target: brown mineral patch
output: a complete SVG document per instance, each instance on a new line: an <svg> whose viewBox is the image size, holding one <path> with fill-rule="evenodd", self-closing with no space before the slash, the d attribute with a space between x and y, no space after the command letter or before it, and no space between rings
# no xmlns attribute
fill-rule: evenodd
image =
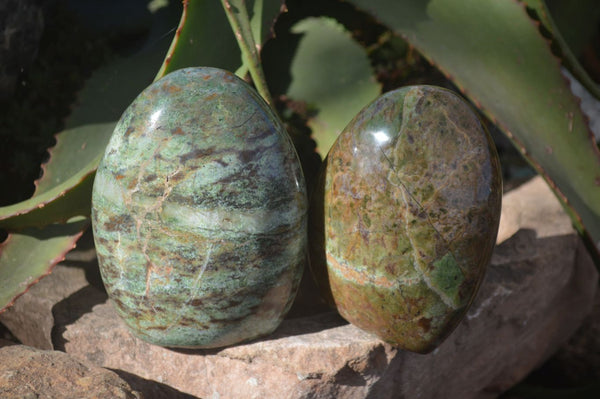
<svg viewBox="0 0 600 399"><path fill-rule="evenodd" d="M233 74L229 73L226 73L222 75L222 77L223 81L228 82L233 82L235 80L235 76Z"/></svg>
<svg viewBox="0 0 600 399"><path fill-rule="evenodd" d="M130 216L123 214L122 215L118 215L110 217L107 222L104 223L104 228L108 231L121 231L123 226L131 223L132 220Z"/></svg>
<svg viewBox="0 0 600 399"><path fill-rule="evenodd" d="M418 326L426 332L428 332L431 328L431 318L427 318L423 317L422 319L421 317L417 323Z"/></svg>
<svg viewBox="0 0 600 399"><path fill-rule="evenodd" d="M147 182L151 182L155 180L156 180L157 176L157 175L153 173L151 174L150 174L144 178L144 181Z"/></svg>
<svg viewBox="0 0 600 399"><path fill-rule="evenodd" d="M180 87L176 85L169 85L167 86L163 86L165 87L165 91L172 94L172 93L176 93L182 90L181 87Z"/></svg>
<svg viewBox="0 0 600 399"><path fill-rule="evenodd" d="M178 126L179 127L175 127L177 128L171 130L171 133L174 135L185 135L185 133L182 128Z"/></svg>
<svg viewBox="0 0 600 399"><path fill-rule="evenodd" d="M135 130L134 128L130 126L130 128L129 126L124 134L125 138L126 137L132 134Z"/></svg>
<svg viewBox="0 0 600 399"><path fill-rule="evenodd" d="M189 304L194 307L197 307L202 306L202 305L204 301L202 299L198 298L191 300Z"/></svg>
<svg viewBox="0 0 600 399"><path fill-rule="evenodd" d="M215 152L215 148L211 146L211 148L202 149L198 148L191 151L187 153L183 154L179 157L182 163L184 163L189 160L199 158L213 154Z"/></svg>

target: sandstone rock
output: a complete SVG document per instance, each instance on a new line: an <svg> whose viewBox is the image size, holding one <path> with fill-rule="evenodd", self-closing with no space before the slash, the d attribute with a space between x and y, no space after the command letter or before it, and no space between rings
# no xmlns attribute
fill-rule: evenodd
<svg viewBox="0 0 600 399"><path fill-rule="evenodd" d="M538 240L532 230L520 230L517 234L497 247L487 276L476 301L466 318L448 340L429 356L421 357L410 354L402 355L394 386L400 386L406 398L433 398L444 397L477 398L494 398L512 386L545 361L577 328L591 307L592 299L598 284L596 271L575 236L552 237Z"/></svg>
<svg viewBox="0 0 600 399"><path fill-rule="evenodd" d="M75 294L80 290L89 291L90 281L100 287L101 285L95 253L92 246L91 233L79 240L77 250L67 254L65 261L55 267L51 275L43 279L17 300L14 305L0 315L0 322L9 329L16 338L23 344L41 349L54 349L51 337L52 330L54 326L54 320L51 309L62 300ZM78 267L73 267L74 263Z"/></svg>
<svg viewBox="0 0 600 399"><path fill-rule="evenodd" d="M570 220L556 198L541 177L538 177L503 196L502 211L498 234L497 243L504 242L520 230L535 230L535 237L540 238L573 235L574 231Z"/></svg>
<svg viewBox="0 0 600 399"><path fill-rule="evenodd" d="M468 315L446 342L431 354L420 355L397 350L346 322L333 312L308 313L300 310L288 317L274 334L261 340L220 350L200 351L172 350L151 345L132 337L117 316L102 290L93 285L78 288L75 293L56 302L52 309L55 325L51 335L56 349L63 350L82 361L109 368L129 378L130 385L144 393L170 386L189 395L206 398L440 398L492 398L512 386L541 364L567 340L590 312L598 281L597 273L567 217L543 181L538 178L504 196L500 235L486 278Z"/></svg>
<svg viewBox="0 0 600 399"><path fill-rule="evenodd" d="M0 349L0 397L5 398L95 398L141 398L140 393L132 390L127 383L116 374L108 370L97 367L89 367L75 360L65 353L54 351L46 351L20 345L4 347Z"/></svg>
<svg viewBox="0 0 600 399"><path fill-rule="evenodd" d="M311 398L331 397L342 398L424 398L447 397L476 398L494 397L521 379L553 353L573 332L590 309L597 282L596 273L560 206L542 181L538 179L505 196L505 210L501 238L508 238L496 248L487 277L467 318L441 347L429 355L424 356L396 350L342 320L332 312L286 320L274 335L256 342L213 351L176 351L149 345L132 337L118 319L109 303L101 303L71 324L64 324L63 340L64 350L82 359L166 383L188 393L204 397L237 398L268 397ZM59 314L70 314L71 303L64 301L64 309L54 312L60 324ZM536 211L537 216L527 217Z"/></svg>

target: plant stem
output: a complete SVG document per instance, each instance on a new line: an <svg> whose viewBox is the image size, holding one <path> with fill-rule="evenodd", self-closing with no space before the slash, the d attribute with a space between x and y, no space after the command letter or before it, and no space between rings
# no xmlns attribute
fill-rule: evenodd
<svg viewBox="0 0 600 399"><path fill-rule="evenodd" d="M251 26L247 10L245 0L221 0L223 7L242 53L242 58L248 69L258 92L269 105L273 108L273 101L269 91L267 85Z"/></svg>

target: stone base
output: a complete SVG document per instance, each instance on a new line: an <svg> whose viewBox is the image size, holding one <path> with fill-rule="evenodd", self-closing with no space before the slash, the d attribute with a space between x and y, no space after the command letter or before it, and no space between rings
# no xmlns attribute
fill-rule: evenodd
<svg viewBox="0 0 600 399"><path fill-rule="evenodd" d="M484 282L476 299L466 318L440 347L426 356L397 350L346 322L332 311L309 312L300 310L293 312L273 335L251 343L210 351L172 350L151 345L133 337L116 315L104 292L96 286L85 283L81 275L75 280L81 282L70 286L71 293L53 294L55 299L61 297L52 307L52 334L22 328L25 310L19 303L32 305L40 298L35 295L55 278L77 269L61 266L50 276L44 279L10 309L0 319L26 345L28 340L67 352L77 359L135 377L144 384L161 383L195 397L216 398L494 398L518 382L555 352L573 333L591 310L598 283L597 272L569 220L544 182L538 178L504 196L503 213L498 243ZM134 389L144 391L128 380Z"/></svg>

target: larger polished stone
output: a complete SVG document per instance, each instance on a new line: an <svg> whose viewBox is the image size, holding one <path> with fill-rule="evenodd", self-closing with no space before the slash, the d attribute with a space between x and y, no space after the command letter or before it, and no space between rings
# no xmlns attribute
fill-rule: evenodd
<svg viewBox="0 0 600 399"><path fill-rule="evenodd" d="M267 105L250 86L229 72L212 68L191 68L175 72L154 83L141 93L125 112L116 127L96 176L93 192L93 223L95 240L103 281L118 313L135 335L154 344L178 347L215 347L229 345L269 333L276 328L291 305L298 286L306 256L306 220L307 210L305 185L297 155L282 125Z"/></svg>
<svg viewBox="0 0 600 399"><path fill-rule="evenodd" d="M396 346L418 352L430 352L453 330L466 312L476 293L490 259L498 228L502 193L499 161L492 141L472 109L454 93L444 89L428 86L413 86L387 93L363 109L343 131L328 154L319 189L313 199L312 226L312 268L325 296L348 321Z"/></svg>

